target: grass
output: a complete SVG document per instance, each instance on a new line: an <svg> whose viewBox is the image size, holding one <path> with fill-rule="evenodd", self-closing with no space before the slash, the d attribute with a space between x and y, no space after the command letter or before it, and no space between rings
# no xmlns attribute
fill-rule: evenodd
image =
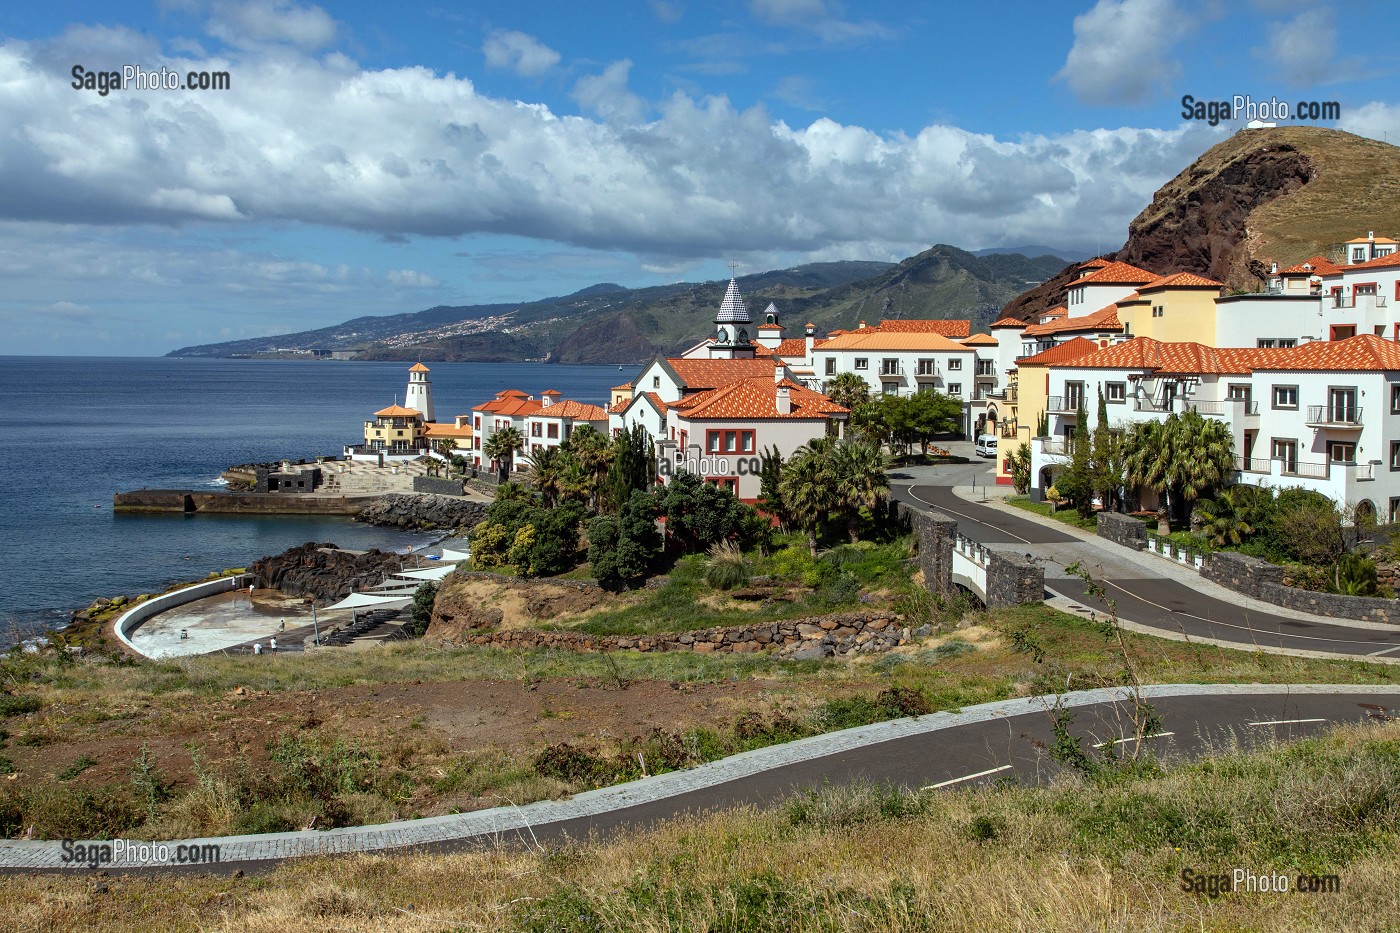
<svg viewBox="0 0 1400 933"><path fill-rule="evenodd" d="M1010 496L1005 501L1010 505L1035 514L1047 517L1065 524L1084 529L1094 530L1098 527L1096 517L1082 519L1072 506L1066 504L1052 512L1049 502L1035 502L1024 496Z"/></svg>
<svg viewBox="0 0 1400 933"><path fill-rule="evenodd" d="M1400 864L1393 855L1400 824L1400 724L1338 728L1322 737L1245 753L1223 747L1207 759L1101 783L1064 775L1044 787L998 786L919 794L901 788L861 786L812 788L767 811L748 808L677 818L650 829L604 838L436 855L351 857L294 862L246 879L200 875L106 878L100 887L82 877L13 876L0 889L0 923L11 929L174 930L205 928L274 931L297 928L379 930L798 931L1037 931L1232 929L1361 931L1400 925ZM1288 875L1337 875L1338 893L1209 895L1181 889L1182 871L1217 874L1237 867Z"/></svg>

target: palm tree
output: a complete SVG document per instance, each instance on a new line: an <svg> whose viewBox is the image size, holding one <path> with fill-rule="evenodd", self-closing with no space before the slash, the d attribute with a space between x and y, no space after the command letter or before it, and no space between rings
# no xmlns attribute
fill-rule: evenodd
<svg viewBox="0 0 1400 933"><path fill-rule="evenodd" d="M1228 428L1223 422L1205 418L1195 411L1189 411L1183 415L1172 414L1163 422L1145 422L1138 424L1128 438L1124 461L1128 477L1132 482L1152 488L1165 498L1163 512L1169 530L1172 517L1184 518L1188 505L1224 486L1234 468L1233 439Z"/></svg>
<svg viewBox="0 0 1400 933"><path fill-rule="evenodd" d="M1172 441L1163 422L1148 421L1137 423L1125 441L1124 465L1128 480L1135 485L1150 488L1162 497L1163 508L1159 509L1168 526L1164 533L1170 533L1169 512L1169 483L1167 478L1169 472Z"/></svg>
<svg viewBox="0 0 1400 933"><path fill-rule="evenodd" d="M599 490L606 476L615 452L607 438L590 425L585 424L574 429L566 444L568 454L578 465L587 481L589 505L596 508Z"/></svg>
<svg viewBox="0 0 1400 933"><path fill-rule="evenodd" d="M779 484L779 491L791 521L805 532L812 557L817 556L818 532L827 517L838 505L837 490L831 468L833 441L822 438L812 440L798 449L784 466Z"/></svg>
<svg viewBox="0 0 1400 933"><path fill-rule="evenodd" d="M1259 510L1257 499L1262 490L1257 487L1238 484L1223 490L1212 499L1204 499L1198 502L1194 513L1201 522L1201 531L1208 536L1216 546L1240 545L1247 536L1256 532L1255 517Z"/></svg>
<svg viewBox="0 0 1400 933"><path fill-rule="evenodd" d="M562 492L567 464L566 454L560 447L544 447L530 456L532 470L528 481L531 487L541 494L543 505L547 508L553 508L558 502Z"/></svg>
<svg viewBox="0 0 1400 933"><path fill-rule="evenodd" d="M837 510L845 514L848 534L852 544L859 540L860 523L862 508L873 514L877 507L889 497L889 479L885 472L885 458L879 447L870 443L841 443L832 451L831 465L836 481Z"/></svg>
<svg viewBox="0 0 1400 933"><path fill-rule="evenodd" d="M822 390L831 400L844 407L853 411L859 405L869 401L869 387L864 378L853 372L844 372L825 382Z"/></svg>
<svg viewBox="0 0 1400 933"><path fill-rule="evenodd" d="M485 442L482 449L485 455L496 461L500 480L503 483L513 469L514 454L523 449L525 441L519 429L513 426L507 426L494 432Z"/></svg>

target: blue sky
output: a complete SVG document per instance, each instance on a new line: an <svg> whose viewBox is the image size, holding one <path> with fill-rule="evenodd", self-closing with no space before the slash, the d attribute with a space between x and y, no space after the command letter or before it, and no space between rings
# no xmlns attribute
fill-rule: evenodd
<svg viewBox="0 0 1400 933"><path fill-rule="evenodd" d="M474 3L470 7L165 0L153 2L10 4L0 15L0 315L5 354L159 354L177 346L326 326L360 314L395 313L439 305L538 299L608 280L630 285L722 277L730 259L747 272L833 258L898 260L940 241L969 248L1037 243L1085 254L1116 247L1155 189L1239 124L1208 125L1182 120L1180 97L1340 101L1343 119L1329 125L1377 138L1400 139L1394 60L1375 38L1400 36L1400 8L1379 3L1100 0L1096 3L923 5L796 0ZM73 90L72 67L229 71L231 90Z"/></svg>

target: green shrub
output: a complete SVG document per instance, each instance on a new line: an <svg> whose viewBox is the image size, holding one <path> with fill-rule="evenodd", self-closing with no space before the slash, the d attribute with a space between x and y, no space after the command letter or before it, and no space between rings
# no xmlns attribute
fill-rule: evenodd
<svg viewBox="0 0 1400 933"><path fill-rule="evenodd" d="M41 706L41 702L37 697L26 695L20 695L0 694L0 717L11 717L37 711Z"/></svg>
<svg viewBox="0 0 1400 933"><path fill-rule="evenodd" d="M547 747L535 755L533 761L536 772L542 776L549 777L572 784L595 785L604 781L608 772L606 764L602 759L586 750L564 742Z"/></svg>
<svg viewBox="0 0 1400 933"><path fill-rule="evenodd" d="M751 579L751 568L748 560L736 544L732 542L721 542L711 546L705 568L705 580L710 586L725 591L747 585Z"/></svg>

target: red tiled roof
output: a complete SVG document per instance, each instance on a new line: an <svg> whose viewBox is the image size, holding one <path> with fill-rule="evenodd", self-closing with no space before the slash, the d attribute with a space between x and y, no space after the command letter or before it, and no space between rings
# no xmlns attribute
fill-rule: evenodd
<svg viewBox="0 0 1400 933"><path fill-rule="evenodd" d="M967 349L963 345L942 334L922 331L894 333L883 332L870 327L833 337L824 343L825 350L881 350L896 351L900 350L953 351Z"/></svg>
<svg viewBox="0 0 1400 933"><path fill-rule="evenodd" d="M965 338L960 342L965 346L995 346L999 345L999 340L989 334L983 334L979 333Z"/></svg>
<svg viewBox="0 0 1400 933"><path fill-rule="evenodd" d="M432 439L443 438L469 438L473 436L473 428L469 425L460 426L451 422L431 422L425 424L425 435Z"/></svg>
<svg viewBox="0 0 1400 933"><path fill-rule="evenodd" d="M667 362L690 391L716 388L745 378L761 376L772 381L773 362L766 358L744 359L702 359L668 358Z"/></svg>
<svg viewBox="0 0 1400 933"><path fill-rule="evenodd" d="M783 326L778 324L770 324L766 323L764 324L758 325L757 330L784 330Z"/></svg>
<svg viewBox="0 0 1400 933"><path fill-rule="evenodd" d="M1192 288L1201 287L1220 288L1224 287L1223 283L1189 272L1180 272L1158 278L1140 287L1137 291L1142 292L1164 288Z"/></svg>
<svg viewBox="0 0 1400 933"><path fill-rule="evenodd" d="M1176 374L1247 374L1256 365L1283 351L1248 348L1216 348L1193 342L1166 342L1144 337L1137 337L1067 362L1052 364L1077 368L1134 369L1152 370Z"/></svg>
<svg viewBox="0 0 1400 933"><path fill-rule="evenodd" d="M607 419L608 412L600 406L592 404L579 402L575 400L564 400L543 408L534 414L534 417L565 418L581 421L599 421Z"/></svg>
<svg viewBox="0 0 1400 933"><path fill-rule="evenodd" d="M1294 348L1270 351L1271 355L1266 362L1257 363L1254 368L1272 370L1349 371L1400 371L1400 344L1373 334L1364 334L1338 341L1313 341Z"/></svg>
<svg viewBox="0 0 1400 933"><path fill-rule="evenodd" d="M671 406L683 412L682 417L693 420L803 419L807 420L824 419L832 415L847 414L848 410L825 396L787 378L777 384L770 373L768 378L746 378L716 389L688 397ZM778 413L776 402L778 385L788 387L792 410L786 415Z"/></svg>
<svg viewBox="0 0 1400 933"><path fill-rule="evenodd" d="M1068 312L1066 307L1062 305L1053 307L1044 312L1039 316L1043 318L1058 318L1067 316Z"/></svg>
<svg viewBox="0 0 1400 933"><path fill-rule="evenodd" d="M1110 261L1106 259L1097 257L1080 264L1079 269L1096 269L1105 267L1110 265Z"/></svg>
<svg viewBox="0 0 1400 933"><path fill-rule="evenodd" d="M521 390L503 390L491 401L476 406L471 410L507 416L521 416L528 415L539 409L542 404L539 400L529 398Z"/></svg>
<svg viewBox="0 0 1400 933"><path fill-rule="evenodd" d="M1279 275L1309 275L1313 274L1322 275L1334 274L1340 272L1341 268L1324 256L1318 255L1310 258L1302 262L1281 270ZM1311 266L1310 270L1303 269L1304 265Z"/></svg>
<svg viewBox="0 0 1400 933"><path fill-rule="evenodd" d="M429 368L420 362L409 368L409 372L429 372Z"/></svg>
<svg viewBox="0 0 1400 933"><path fill-rule="evenodd" d="M1024 331L1025 336L1042 336L1079 331L1116 331L1121 329L1121 324L1117 316L1117 305L1114 304L1088 315L1073 317L1066 316L1040 324L1029 325Z"/></svg>
<svg viewBox="0 0 1400 933"><path fill-rule="evenodd" d="M377 416L388 417L421 417L421 413L415 409L408 408L395 404L373 413Z"/></svg>
<svg viewBox="0 0 1400 933"><path fill-rule="evenodd" d="M1360 243L1368 243L1372 242L1386 244L1396 243L1396 240L1384 237L1359 237L1345 241L1347 244Z"/></svg>
<svg viewBox="0 0 1400 933"><path fill-rule="evenodd" d="M1123 262L1111 262L1076 280L1070 284L1097 283L1146 284L1160 277L1157 275Z"/></svg>
<svg viewBox="0 0 1400 933"><path fill-rule="evenodd" d="M1013 327L1022 328L1025 326L1025 322L1009 316L1000 319L994 322L989 326L992 328Z"/></svg>
<svg viewBox="0 0 1400 933"><path fill-rule="evenodd" d="M610 391L618 391L629 390L633 389L633 385L630 383L625 383L612 387Z"/></svg>
<svg viewBox="0 0 1400 933"><path fill-rule="evenodd" d="M1369 260L1365 262L1350 265L1337 270L1337 272L1360 268L1369 268L1386 267L1400 265L1400 250L1388 255Z"/></svg>
<svg viewBox="0 0 1400 933"><path fill-rule="evenodd" d="M1052 365L1071 361L1095 352L1100 349L1096 343L1083 337L1077 337L1071 340L1056 345L1032 356L1019 359L1017 363L1018 367L1030 365Z"/></svg>
<svg viewBox="0 0 1400 933"><path fill-rule="evenodd" d="M774 352L777 357L806 357L806 338L789 338L781 341ZM824 339L814 339L814 348L822 346L827 340Z"/></svg>
<svg viewBox="0 0 1400 933"><path fill-rule="evenodd" d="M951 319L882 319L876 328L865 328L866 332L873 329L889 333L934 333L953 338L966 337L970 334L971 320Z"/></svg>

